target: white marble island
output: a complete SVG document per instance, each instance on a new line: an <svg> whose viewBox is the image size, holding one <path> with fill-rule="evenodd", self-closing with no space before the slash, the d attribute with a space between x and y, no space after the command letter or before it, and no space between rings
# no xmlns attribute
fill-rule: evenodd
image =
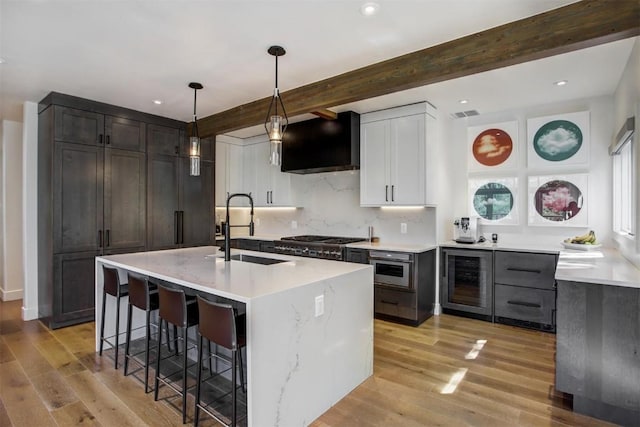
<svg viewBox="0 0 640 427"><path fill-rule="evenodd" d="M167 281L198 292L222 297L245 304L247 316L247 394L248 426L300 426L309 424L373 373L373 270L367 265L237 250L231 252L287 260L282 263L267 265L238 261L224 262L215 246L96 257L96 307L101 307L102 289L102 264ZM324 298L324 314L315 316L315 298L321 294ZM107 319L106 326L115 324ZM97 310L96 323L100 320ZM114 313L113 307L106 312Z"/></svg>

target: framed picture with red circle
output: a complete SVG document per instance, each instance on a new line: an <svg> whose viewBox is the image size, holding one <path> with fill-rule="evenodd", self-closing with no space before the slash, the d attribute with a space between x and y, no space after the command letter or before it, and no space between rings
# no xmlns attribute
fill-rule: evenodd
<svg viewBox="0 0 640 427"><path fill-rule="evenodd" d="M468 127L468 168L469 172L514 170L518 169L518 125L517 121L504 122L478 126L472 126Z"/></svg>

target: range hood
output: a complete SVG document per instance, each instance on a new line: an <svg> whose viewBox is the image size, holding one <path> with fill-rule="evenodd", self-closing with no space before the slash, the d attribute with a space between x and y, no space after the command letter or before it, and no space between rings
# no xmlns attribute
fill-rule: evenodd
<svg viewBox="0 0 640 427"><path fill-rule="evenodd" d="M282 161L281 170L284 172L304 174L350 170L356 170L360 168L360 114L351 111L339 113L336 120L328 120L320 118L290 124L284 133L282 145Z"/></svg>

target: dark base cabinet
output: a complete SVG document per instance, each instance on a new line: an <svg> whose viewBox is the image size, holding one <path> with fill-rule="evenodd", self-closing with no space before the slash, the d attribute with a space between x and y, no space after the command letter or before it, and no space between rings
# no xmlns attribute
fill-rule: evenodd
<svg viewBox="0 0 640 427"><path fill-rule="evenodd" d="M625 426L640 426L640 289L606 285L558 281L556 359L556 389L573 395L574 411Z"/></svg>
<svg viewBox="0 0 640 427"><path fill-rule="evenodd" d="M414 254L413 272L414 290L395 289L390 286L385 286L374 283L374 312L376 318L393 321L414 326L418 326L433 315L435 306L436 266L435 259L436 249Z"/></svg>

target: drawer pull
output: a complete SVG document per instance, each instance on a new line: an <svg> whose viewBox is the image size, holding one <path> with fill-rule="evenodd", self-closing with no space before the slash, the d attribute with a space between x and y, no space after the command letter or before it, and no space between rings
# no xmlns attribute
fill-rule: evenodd
<svg viewBox="0 0 640 427"><path fill-rule="evenodd" d="M526 302L518 301L512 301L510 300L506 303L513 305L518 305L527 307L540 308L541 308L541 305L539 304Z"/></svg>
<svg viewBox="0 0 640 427"><path fill-rule="evenodd" d="M399 302L394 302L383 300L382 300L379 302L386 304L395 305L399 305Z"/></svg>
<svg viewBox="0 0 640 427"><path fill-rule="evenodd" d="M530 269L518 268L508 267L507 270L510 271L515 271L531 273L539 274L542 272L539 270L534 269Z"/></svg>

